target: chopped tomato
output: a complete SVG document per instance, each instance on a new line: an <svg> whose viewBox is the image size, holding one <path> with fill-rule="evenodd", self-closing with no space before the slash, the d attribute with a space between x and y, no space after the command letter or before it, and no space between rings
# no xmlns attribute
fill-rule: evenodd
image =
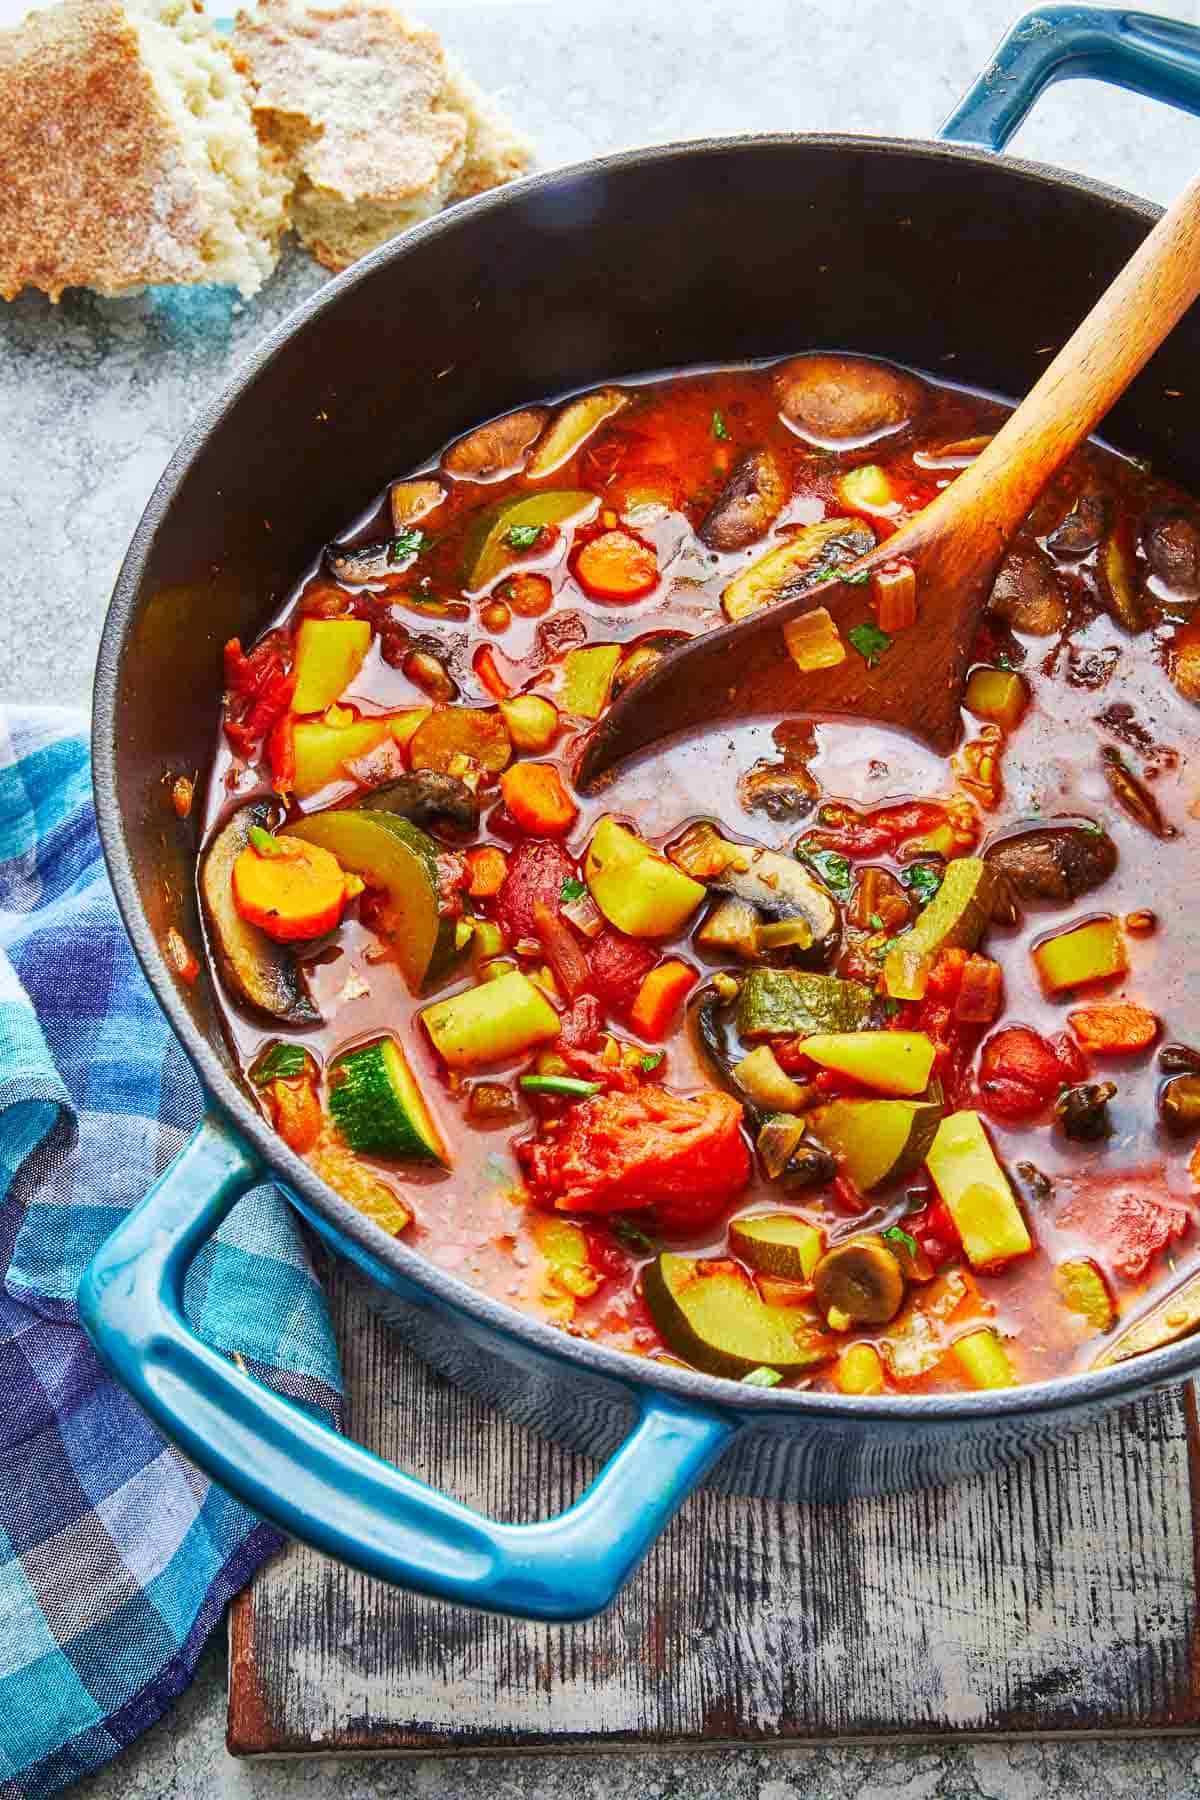
<svg viewBox="0 0 1200 1800"><path fill-rule="evenodd" d="M291 666L292 656L291 639L285 631L269 632L246 656L237 637L230 639L224 647L225 709L225 732L235 751L248 758L255 754L258 746L289 708L295 683Z"/></svg>
<svg viewBox="0 0 1200 1800"><path fill-rule="evenodd" d="M914 801L880 808L865 814L845 803L825 803L818 812L816 828L805 837L804 845L834 850L852 858L872 857L892 853L906 840L949 825L958 846L967 849L979 835L977 822L972 824L965 809L951 802Z"/></svg>
<svg viewBox="0 0 1200 1800"><path fill-rule="evenodd" d="M284 713L272 728L267 741L267 752L274 788L283 795L295 787L296 772L295 740L291 713Z"/></svg>
<svg viewBox="0 0 1200 1800"><path fill-rule="evenodd" d="M539 900L554 910L559 906L564 882L579 879L579 867L574 858L558 843L552 840L524 840L509 854L507 872L495 898L496 918L506 931L510 943L538 936L533 905Z"/></svg>
<svg viewBox="0 0 1200 1800"><path fill-rule="evenodd" d="M940 1199L931 1201L922 1211L906 1216L902 1226L917 1242L931 1263L938 1266L947 1261L961 1250L961 1240L948 1209Z"/></svg>
<svg viewBox="0 0 1200 1800"><path fill-rule="evenodd" d="M1077 1050L1064 1038L1049 1040L1027 1026L1015 1025L995 1033L985 1044L980 1066L979 1091L985 1107L999 1118L1014 1121L1031 1118L1046 1109L1062 1087L1080 1079L1087 1071Z"/></svg>
<svg viewBox="0 0 1200 1800"><path fill-rule="evenodd" d="M1055 1189L1060 1208L1057 1221L1079 1232L1119 1274L1134 1281L1144 1275L1152 1260L1189 1229L1194 1214L1187 1203L1168 1192L1162 1169L1149 1167L1112 1175L1099 1172L1055 1177Z"/></svg>
<svg viewBox="0 0 1200 1800"><path fill-rule="evenodd" d="M643 981L657 960L657 950L646 943L629 937L610 925L588 945L587 953L595 990L609 1009L623 1015L634 1004Z"/></svg>
<svg viewBox="0 0 1200 1800"><path fill-rule="evenodd" d="M1159 1022L1157 1015L1132 1001L1077 1008L1068 1015L1068 1022L1080 1045L1086 1051L1100 1055L1135 1053L1148 1047L1158 1034Z"/></svg>
<svg viewBox="0 0 1200 1800"><path fill-rule="evenodd" d="M516 1150L537 1205L556 1210L607 1213L653 1207L661 1228L682 1232L698 1231L717 1218L745 1187L751 1172L749 1152L741 1130L742 1107L727 1094L711 1091L684 1098L649 1084L633 1093L599 1095L572 1108L556 1133L519 1143Z"/></svg>

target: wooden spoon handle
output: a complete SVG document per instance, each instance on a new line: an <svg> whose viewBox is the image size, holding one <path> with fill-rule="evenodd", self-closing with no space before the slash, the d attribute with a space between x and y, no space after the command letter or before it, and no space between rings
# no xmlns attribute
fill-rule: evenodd
<svg viewBox="0 0 1200 1800"><path fill-rule="evenodd" d="M923 535L947 530L949 516L957 512L988 522L1006 535L1016 528L1045 484L1100 422L1200 293L1200 179L1198 175L1176 199L985 450L923 515Z"/></svg>

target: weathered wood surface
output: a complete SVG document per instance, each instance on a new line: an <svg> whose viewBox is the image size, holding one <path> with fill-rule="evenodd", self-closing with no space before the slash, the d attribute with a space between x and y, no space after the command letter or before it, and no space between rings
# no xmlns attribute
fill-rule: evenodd
<svg viewBox="0 0 1200 1800"><path fill-rule="evenodd" d="M1033 1461L944 1490L827 1508L695 1495L611 1613L578 1628L547 1628L472 1615L383 1587L297 1545L262 1573L233 1611L229 1735L235 1753L457 1750L812 1739L899 1734L1097 1732L1194 1727L1200 1719L1200 1648L1196 1641L1196 1533L1192 1484L1200 1482L1194 1397L1189 1390L1139 1403ZM353 1289L339 1278L332 1295L352 1401L351 1429L361 1441L468 1502L505 1518L529 1519L567 1506L590 1478L587 1461L537 1439L456 1390L401 1350Z"/></svg>

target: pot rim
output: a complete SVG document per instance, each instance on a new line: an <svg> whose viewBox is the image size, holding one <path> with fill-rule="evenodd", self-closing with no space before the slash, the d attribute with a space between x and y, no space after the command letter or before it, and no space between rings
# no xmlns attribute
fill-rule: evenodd
<svg viewBox="0 0 1200 1800"><path fill-rule="evenodd" d="M473 219L575 178L626 171L662 163L789 149L863 152L996 166L999 158L987 148L933 140L830 133L763 133L688 140L626 150L531 175L456 205L386 243L322 286L252 348L230 378L193 419L152 492L121 566L108 608L95 667L91 737L94 797L100 841L122 921L157 1001L212 1098L263 1157L266 1178L279 1177L366 1255L437 1299L545 1355L626 1388L645 1387L677 1401L757 1416L762 1422L846 1417L895 1425L998 1423L1114 1402L1184 1378L1200 1367L1200 1334L1128 1362L989 1393L848 1396L786 1387L748 1390L736 1381L663 1364L578 1337L529 1316L448 1273L403 1241L388 1236L328 1187L277 1137L241 1090L185 1008L140 900L117 794L115 750L123 647L157 532L212 430L229 414L286 343L378 270L421 252L422 245L444 233L470 229ZM1157 205L1092 179L1029 160L1005 157L1000 165L1017 179L1089 195L1151 226L1163 210Z"/></svg>

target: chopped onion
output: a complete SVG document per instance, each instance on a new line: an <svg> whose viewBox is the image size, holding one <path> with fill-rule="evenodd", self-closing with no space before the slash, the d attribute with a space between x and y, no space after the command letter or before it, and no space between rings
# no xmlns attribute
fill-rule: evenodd
<svg viewBox="0 0 1200 1800"><path fill-rule="evenodd" d="M827 609L820 606L800 615L783 626L783 634L788 651L797 667L804 673L838 665L845 660L846 651L837 627Z"/></svg>
<svg viewBox="0 0 1200 1800"><path fill-rule="evenodd" d="M579 897L560 903L560 913L587 938L594 938L604 929L605 921L590 893L586 891Z"/></svg>

